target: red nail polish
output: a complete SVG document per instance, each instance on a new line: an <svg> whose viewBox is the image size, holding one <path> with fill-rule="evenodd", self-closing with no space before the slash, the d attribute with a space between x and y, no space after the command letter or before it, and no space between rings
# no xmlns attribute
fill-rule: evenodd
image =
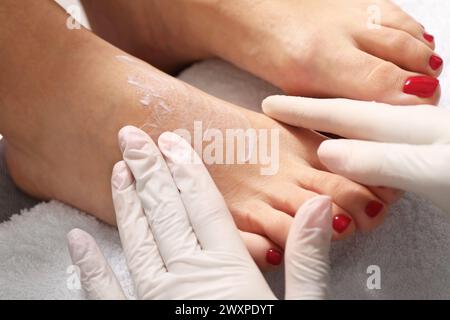
<svg viewBox="0 0 450 320"><path fill-rule="evenodd" d="M335 216L334 216L332 224L334 230L339 233L343 233L348 227L350 224L352 220L351 218L344 214L339 214Z"/></svg>
<svg viewBox="0 0 450 320"><path fill-rule="evenodd" d="M375 217L383 210L384 206L384 205L377 201L370 201L367 205L365 209L366 214L370 217L373 218Z"/></svg>
<svg viewBox="0 0 450 320"><path fill-rule="evenodd" d="M434 42L434 36L425 32L423 35L424 39L428 41L429 42Z"/></svg>
<svg viewBox="0 0 450 320"><path fill-rule="evenodd" d="M422 98L428 98L433 96L436 90L439 85L439 80L428 76L415 76L407 79L403 88L403 92L407 94L415 95Z"/></svg>
<svg viewBox="0 0 450 320"><path fill-rule="evenodd" d="M274 265L276 266L281 264L283 256L281 252L275 249L269 249L266 254L266 260L269 264Z"/></svg>
<svg viewBox="0 0 450 320"><path fill-rule="evenodd" d="M429 61L430 66L433 70L437 70L441 67L443 63L443 59L438 56L434 55L432 55Z"/></svg>

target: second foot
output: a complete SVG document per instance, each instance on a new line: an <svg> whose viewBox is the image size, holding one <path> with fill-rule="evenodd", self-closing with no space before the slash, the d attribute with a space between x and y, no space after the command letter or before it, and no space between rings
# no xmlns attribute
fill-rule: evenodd
<svg viewBox="0 0 450 320"><path fill-rule="evenodd" d="M355 1L341 0L320 0L312 1L264 1L253 7L253 13L246 23L240 21L239 15L234 16L236 24L248 29L246 32L237 32L239 40L232 45L219 42L215 44L218 54L281 88L288 94L317 97L343 97L358 100L376 101L401 105L410 104L437 104L440 96L439 82L437 78L443 70L444 61L435 50L435 40L424 27L391 1L387 0L359 0Z"/></svg>

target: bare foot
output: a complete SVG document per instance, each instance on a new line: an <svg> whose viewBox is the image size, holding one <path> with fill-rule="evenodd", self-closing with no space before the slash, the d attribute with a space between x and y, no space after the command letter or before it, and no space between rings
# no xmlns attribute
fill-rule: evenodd
<svg viewBox="0 0 450 320"><path fill-rule="evenodd" d="M177 63L181 65L210 56L217 56L229 61L283 89L287 94L320 97L343 97L361 100L373 100L395 104L437 104L440 93L438 82L435 78L442 72L443 61L434 51L435 41L420 24L389 0L309 0L263 1L249 0L228 2L201 0L148 1L138 0L133 2L118 0L112 5L110 1L84 0L95 31L122 48L139 56L153 64L171 70ZM150 47L150 43L163 43L169 50L165 50L167 59L162 59L163 53Z"/></svg>
<svg viewBox="0 0 450 320"><path fill-rule="evenodd" d="M145 129L155 140L163 131L181 129L195 136L195 125L200 122L209 133L219 133L226 137L226 129L253 129L257 132L274 131L280 138L263 143L279 152L279 158L273 157L274 169L267 175L262 174L267 165L260 162L248 163L255 148L245 148L243 164L227 164L211 163L209 168L214 180L223 194L244 237L256 261L263 267L281 262L278 251L284 246L293 215L304 201L318 194L329 194L334 200L334 223L336 239L348 236L356 229L369 230L380 224L395 196L388 190L372 190L324 170L315 153L323 137L311 131L284 126L263 115L251 112L210 96L175 79L129 56L84 30L73 32L60 27L65 24L65 15L51 6L41 20L41 38L28 37L29 31L17 41L10 40L10 46L0 54L3 71L0 75L0 129L6 140L6 158L11 174L17 185L30 194L43 199L58 199L92 214L109 223L115 222L110 187L111 168L121 157L116 135L124 125L133 125ZM40 10L32 2L19 13L28 16L27 23L18 25L26 31L34 27L33 12ZM42 47L42 43L49 43L49 34L61 41L55 41L55 46ZM205 151L212 141L201 140L201 144ZM12 15L8 23L21 20ZM203 153L203 159L207 162L211 159ZM21 50L26 42L27 51ZM231 140L225 139L226 147Z"/></svg>

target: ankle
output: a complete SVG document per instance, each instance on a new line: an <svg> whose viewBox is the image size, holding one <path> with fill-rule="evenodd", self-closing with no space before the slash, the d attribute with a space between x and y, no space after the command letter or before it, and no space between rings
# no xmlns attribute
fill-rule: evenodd
<svg viewBox="0 0 450 320"><path fill-rule="evenodd" d="M163 71L171 73L177 72L190 63L212 57L212 55L205 44L201 43L196 31L191 25L193 17L188 5L182 1L134 0L132 7L127 0L117 0L112 3L108 0L82 0L91 23L92 30L97 34L109 42L132 55L138 57Z"/></svg>

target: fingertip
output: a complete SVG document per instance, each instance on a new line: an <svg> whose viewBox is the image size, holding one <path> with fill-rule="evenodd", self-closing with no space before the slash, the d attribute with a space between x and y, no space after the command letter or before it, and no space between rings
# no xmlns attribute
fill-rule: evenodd
<svg viewBox="0 0 450 320"><path fill-rule="evenodd" d="M273 95L269 96L264 99L263 98L262 104L263 108L265 105L266 107L272 104L272 102L276 102L280 97L284 97L284 95Z"/></svg>
<svg viewBox="0 0 450 320"><path fill-rule="evenodd" d="M148 143L149 137L145 132L138 128L133 126L125 126L119 130L118 136L119 144L122 154L128 149L141 149Z"/></svg>
<svg viewBox="0 0 450 320"><path fill-rule="evenodd" d="M185 147L182 143L184 140L178 135L172 132L167 131L161 134L158 139L158 145L161 151L164 151L169 152L175 147Z"/></svg>
<svg viewBox="0 0 450 320"><path fill-rule="evenodd" d="M300 99L299 97L295 97L280 95L275 95L267 97L263 100L261 105L264 113L269 116L274 117L278 115L286 104L289 102L293 102L294 100L292 99Z"/></svg>
<svg viewBox="0 0 450 320"><path fill-rule="evenodd" d="M159 148L162 153L167 159L169 164L171 163L184 164L201 164L202 162L189 143L184 139L180 136L172 132L165 132L161 134L158 140L158 144Z"/></svg>
<svg viewBox="0 0 450 320"><path fill-rule="evenodd" d="M113 189L119 190L123 190L129 187L134 181L133 175L125 162L126 161L119 161L119 162L115 164L112 171L112 175L111 182Z"/></svg>
<svg viewBox="0 0 450 320"><path fill-rule="evenodd" d="M322 142L317 151L317 154L322 164L326 166L329 169L334 172L341 170L345 166L345 161L344 157L347 152L347 146L344 140L326 140Z"/></svg>
<svg viewBox="0 0 450 320"><path fill-rule="evenodd" d="M297 234L310 229L319 228L324 230L331 229L332 203L331 197L324 195L320 195L310 199L301 206L298 211L295 218L296 222L294 223Z"/></svg>
<svg viewBox="0 0 450 320"><path fill-rule="evenodd" d="M80 229L76 228L75 228L68 232L66 236L69 243L71 243L75 242L83 236L84 231Z"/></svg>
<svg viewBox="0 0 450 320"><path fill-rule="evenodd" d="M69 251L73 261L75 263L84 257L88 251L90 251L92 247L95 242L94 238L88 233L80 229L76 228L70 231L66 236L68 241Z"/></svg>

